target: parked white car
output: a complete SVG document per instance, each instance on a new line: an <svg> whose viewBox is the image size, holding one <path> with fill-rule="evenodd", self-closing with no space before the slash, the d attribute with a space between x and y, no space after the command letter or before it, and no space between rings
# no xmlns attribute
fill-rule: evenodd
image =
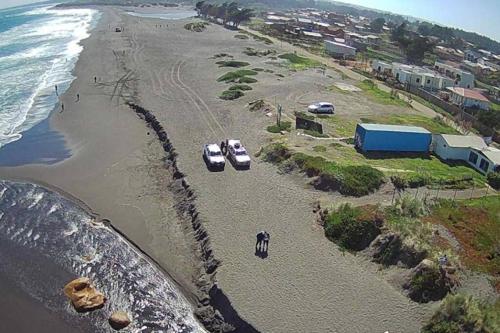
<svg viewBox="0 0 500 333"><path fill-rule="evenodd" d="M220 148L217 144L205 144L203 147L203 155L204 159L209 167L215 168L219 168L224 169L225 165L225 159Z"/></svg>
<svg viewBox="0 0 500 333"><path fill-rule="evenodd" d="M315 103L308 106L308 112L319 114L323 113L324 114L333 114L334 112L334 108L333 104L325 102L317 102L319 103Z"/></svg>
<svg viewBox="0 0 500 333"><path fill-rule="evenodd" d="M227 157L231 160L235 167L248 168L250 167L251 160L245 148L241 144L240 140L228 140L227 145Z"/></svg>

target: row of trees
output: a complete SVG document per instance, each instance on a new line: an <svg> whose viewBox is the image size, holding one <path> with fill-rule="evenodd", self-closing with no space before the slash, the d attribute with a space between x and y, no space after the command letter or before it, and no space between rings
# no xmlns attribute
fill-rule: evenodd
<svg viewBox="0 0 500 333"><path fill-rule="evenodd" d="M413 63L420 64L423 60L426 52L432 52L434 45L428 39L408 30L406 23L402 23L394 29L391 34L391 39L396 42L407 58L408 62Z"/></svg>
<svg viewBox="0 0 500 333"><path fill-rule="evenodd" d="M248 8L239 8L237 2L225 3L219 5L215 4L207 3L204 1L198 1L195 6L199 17L207 19L211 18L212 19L221 20L224 25L230 25L236 28L243 22L250 20L253 15L253 11Z"/></svg>

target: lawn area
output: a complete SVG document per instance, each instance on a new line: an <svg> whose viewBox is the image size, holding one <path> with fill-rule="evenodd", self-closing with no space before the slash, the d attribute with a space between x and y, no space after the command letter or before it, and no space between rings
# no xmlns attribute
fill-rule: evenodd
<svg viewBox="0 0 500 333"><path fill-rule="evenodd" d="M443 225L448 228L458 241L464 250L459 254L462 262L470 268L483 272L487 272L500 277L500 238L497 236L500 235L500 195L454 202L450 200L443 200L433 210L430 216L426 218L430 222Z"/></svg>
<svg viewBox="0 0 500 333"><path fill-rule="evenodd" d="M375 50L371 48L367 48L367 50L363 52L366 58L373 58L388 62L390 63L395 62L399 62L403 61L403 58L399 55L387 52L379 51Z"/></svg>
<svg viewBox="0 0 500 333"><path fill-rule="evenodd" d="M371 98L377 102L382 104L391 105L396 105L405 107L409 107L408 103L400 99L396 96L392 96L391 94L380 89L378 87L372 80L366 79L356 85L361 89Z"/></svg>
<svg viewBox="0 0 500 333"><path fill-rule="evenodd" d="M311 149L310 153L321 156L329 160L334 161L340 166L368 165L383 171L387 176L396 174L409 175L418 175L428 177L431 186L439 184L450 184L454 181L460 180L466 178L471 178L474 182L475 186L483 186L487 178L473 169L465 165L451 165L443 162L434 156L400 156L388 153L386 154L379 153L376 155L364 155L358 152L354 147L338 145L330 145L326 151L320 152Z"/></svg>
<svg viewBox="0 0 500 333"><path fill-rule="evenodd" d="M283 54L278 56L279 58L288 60L290 64L290 68L297 70L303 70L309 68L321 66L323 65L319 62L315 60L297 55L292 53L286 53L288 54Z"/></svg>
<svg viewBox="0 0 500 333"><path fill-rule="evenodd" d="M357 123L379 123L395 125L410 125L423 127L433 133L452 134L459 134L456 130L439 119L435 119L420 115L414 114L391 114L384 116L378 116L371 118L364 118L356 119L339 116L319 116L322 122L327 125L330 135L334 137L353 137Z"/></svg>

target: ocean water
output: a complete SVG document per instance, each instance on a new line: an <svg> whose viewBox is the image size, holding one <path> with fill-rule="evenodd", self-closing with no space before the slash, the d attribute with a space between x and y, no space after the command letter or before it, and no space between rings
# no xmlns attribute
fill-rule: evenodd
<svg viewBox="0 0 500 333"><path fill-rule="evenodd" d="M71 73L82 49L79 42L89 36L90 31L95 25L100 15L98 11L90 9L56 9L51 5L32 5L0 10L0 148L9 143L20 139L23 132L31 128L48 117L58 101L58 97L55 92L56 84L60 95L67 89L74 78Z"/></svg>
<svg viewBox="0 0 500 333"><path fill-rule="evenodd" d="M16 182L0 181L0 277L7 277L32 298L34 303L41 304L55 316L78 331L87 332L112 332L107 320L113 311L124 310L132 317L132 324L127 328L126 332L207 333L194 317L192 307L174 283L154 264L144 257L142 253L122 237L110 227L100 222L74 202L57 193L33 184ZM102 309L83 314L76 313L62 292L64 285L72 279L81 276L88 277L93 281L97 288L105 294L108 300ZM24 318L30 318L30 313L23 313ZM0 314L1 321L8 320ZM46 332L42 328L37 332Z"/></svg>

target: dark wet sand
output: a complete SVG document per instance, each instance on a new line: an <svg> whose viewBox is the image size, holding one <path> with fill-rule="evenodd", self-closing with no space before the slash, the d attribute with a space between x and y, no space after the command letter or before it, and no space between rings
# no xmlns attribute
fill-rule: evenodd
<svg viewBox="0 0 500 333"><path fill-rule="evenodd" d="M4 332L31 333L35 332L39 333L74 332L81 332L81 331L69 325L45 308L41 303L34 299L19 288L8 278L0 271L0 295L2 295L2 300L0 303L0 313L2 314L0 324L0 332Z"/></svg>

